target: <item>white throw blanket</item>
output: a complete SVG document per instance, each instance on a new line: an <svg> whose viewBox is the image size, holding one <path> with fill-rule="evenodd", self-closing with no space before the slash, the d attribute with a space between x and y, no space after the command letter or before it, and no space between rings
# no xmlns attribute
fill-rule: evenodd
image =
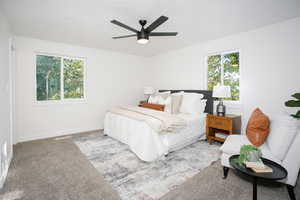
<svg viewBox="0 0 300 200"><path fill-rule="evenodd" d="M178 116L167 113L160 111L155 110L146 108L130 106L125 106L127 107L120 107L114 108L109 110L109 112L131 118L137 120L146 122L149 126L151 128L157 132L157 133L166 132L175 132L186 127L186 121Z"/></svg>

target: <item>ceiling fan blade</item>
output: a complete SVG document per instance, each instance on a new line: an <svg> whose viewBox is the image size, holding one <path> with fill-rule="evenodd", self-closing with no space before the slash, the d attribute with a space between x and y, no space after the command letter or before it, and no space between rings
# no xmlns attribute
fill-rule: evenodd
<svg viewBox="0 0 300 200"><path fill-rule="evenodd" d="M122 23L116 20L113 20L110 22L116 25L120 26L128 30L132 31L136 33L139 31Z"/></svg>
<svg viewBox="0 0 300 200"><path fill-rule="evenodd" d="M130 35L126 35L122 36L112 37L114 39L118 39L125 38L134 37L138 36L136 34L132 34Z"/></svg>
<svg viewBox="0 0 300 200"><path fill-rule="evenodd" d="M168 20L168 17L164 16L159 17L157 20L156 20L150 25L146 28L146 31L149 33L155 29L163 23Z"/></svg>
<svg viewBox="0 0 300 200"><path fill-rule="evenodd" d="M150 36L175 36L179 33L175 32L152 32L151 31Z"/></svg>

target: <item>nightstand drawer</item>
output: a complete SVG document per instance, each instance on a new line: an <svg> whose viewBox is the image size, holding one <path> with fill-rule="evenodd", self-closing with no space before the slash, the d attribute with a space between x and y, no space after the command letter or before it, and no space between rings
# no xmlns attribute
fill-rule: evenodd
<svg viewBox="0 0 300 200"><path fill-rule="evenodd" d="M219 117L210 116L210 120L208 120L208 126L214 128L222 129L226 129L228 130L232 125L232 121L229 119L223 119Z"/></svg>

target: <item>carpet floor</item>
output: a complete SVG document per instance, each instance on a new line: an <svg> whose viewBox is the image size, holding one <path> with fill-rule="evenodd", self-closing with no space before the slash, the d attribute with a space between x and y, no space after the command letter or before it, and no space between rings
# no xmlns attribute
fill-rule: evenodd
<svg viewBox="0 0 300 200"><path fill-rule="evenodd" d="M72 136L55 139L48 139L22 143L19 144L14 147L14 156L5 185L0 191L0 199L3 200L100 200L116 200L121 198L118 194L104 178L102 174L95 169L86 157L78 148L74 143ZM248 200L252 199L252 186L251 182L248 178L234 172L234 170L230 170L227 180L222 180L222 170L220 162L218 161L213 164L202 171L162 197L161 200L230 200L235 199L244 200ZM289 200L288 195L285 187L280 184L272 184L265 182L258 184L258 199L269 200ZM297 184L295 191L297 197L300 197L300 186ZM84 135L89 134L101 135L101 132L85 133Z"/></svg>

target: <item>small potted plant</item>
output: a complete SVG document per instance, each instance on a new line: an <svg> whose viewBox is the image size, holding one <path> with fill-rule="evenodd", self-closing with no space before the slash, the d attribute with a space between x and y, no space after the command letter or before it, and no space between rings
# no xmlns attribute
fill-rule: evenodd
<svg viewBox="0 0 300 200"><path fill-rule="evenodd" d="M251 145L243 145L240 150L240 155L238 159L238 163L242 166L244 166L246 162L257 162L261 161L261 158L262 154L260 150L260 149L255 146Z"/></svg>

